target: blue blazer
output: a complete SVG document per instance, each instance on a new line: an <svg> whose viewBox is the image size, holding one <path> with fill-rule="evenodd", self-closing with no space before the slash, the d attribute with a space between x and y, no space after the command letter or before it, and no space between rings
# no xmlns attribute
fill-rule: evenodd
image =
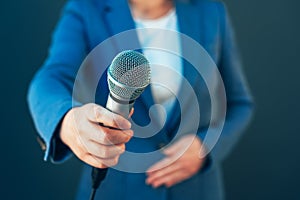
<svg viewBox="0 0 300 200"><path fill-rule="evenodd" d="M145 173L131 173L110 169L106 178L101 185L96 198L114 200L124 199L137 200L177 200L186 199L219 200L224 198L223 194L220 167L220 163L232 148L250 119L252 111L252 100L242 71L230 21L223 3L212 1L196 1L175 2L180 31L192 38L203 46L217 65L225 86L227 101L227 110L225 124L221 135L215 147L209 155L209 162L206 167L189 179L168 189L164 187L154 189L145 184ZM45 149L45 161L49 158L54 162L64 162L72 153L60 140L57 135L62 120L67 111L72 108L72 91L76 75L81 64L91 50L109 37L130 29L134 29L134 23L127 2L123 0L70 0L66 5L62 16L56 28L47 60L35 76L31 83L28 95L29 107L41 142ZM162 129L157 135L146 139L133 138L126 146L130 151L139 152L148 152L158 149L160 145L169 143L178 128L181 116L189 119L193 118L192 113L186 114L178 112L179 105L176 105L172 113L172 120L168 120L167 126ZM184 62L184 75L190 82L196 92L198 102L201 107L201 118L198 129L193 131L203 140L210 118L210 101L208 93L199 74L195 73L188 62ZM149 86L135 104L135 112L133 119L137 124L146 125L151 121L148 111L153 102ZM87 199L91 188L90 167L85 164L78 192L78 199ZM99 82L96 94L96 102L105 107L108 92L106 79L104 75ZM115 55L123 49L111 48ZM126 163L126 159L121 157L120 162ZM136 37L132 42L138 42ZM143 164L136 161L136 165ZM91 72L91 77L95 73ZM78 102L82 104L87 102Z"/></svg>

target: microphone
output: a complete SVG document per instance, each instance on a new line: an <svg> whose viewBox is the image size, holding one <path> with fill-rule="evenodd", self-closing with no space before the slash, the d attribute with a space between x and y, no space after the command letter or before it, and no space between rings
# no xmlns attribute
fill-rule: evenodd
<svg viewBox="0 0 300 200"><path fill-rule="evenodd" d="M148 60L144 56L144 55L136 51L130 50L126 50L118 54L113 60L107 71L107 77L109 89L109 94L106 106L107 109L128 119L130 111L133 107L135 101L142 93L145 89L150 83L151 72L150 67ZM92 192L89 200L93 200L97 189L106 175L108 168L102 169L97 168L93 167L92 172ZM100 125L105 126L105 125L100 123Z"/></svg>
<svg viewBox="0 0 300 200"><path fill-rule="evenodd" d="M130 111L133 106L135 100L141 95L145 88L149 85L150 81L151 72L150 67L148 60L144 56L144 55L136 51L131 50L127 50L120 53L114 58L109 68L107 73L108 79L108 84L110 93L107 101L106 108L113 112L121 115L126 118L128 118Z"/></svg>

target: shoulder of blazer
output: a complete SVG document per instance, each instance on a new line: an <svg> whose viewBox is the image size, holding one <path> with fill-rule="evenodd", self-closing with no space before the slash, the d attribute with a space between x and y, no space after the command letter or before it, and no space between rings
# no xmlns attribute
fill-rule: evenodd
<svg viewBox="0 0 300 200"><path fill-rule="evenodd" d="M200 22L200 26L202 30L200 42L206 50L210 53L213 53L209 51L215 49L215 48L211 46L216 43L216 47L220 47L222 41L224 30L223 32L224 26L224 22L226 14L225 4L224 3L219 1L203 0L195 0L195 1L191 3L196 7L199 13L200 18L201 18Z"/></svg>
<svg viewBox="0 0 300 200"><path fill-rule="evenodd" d="M64 11L71 12L72 12L79 15L80 16L85 16L89 13L94 11L97 10L97 12L101 12L101 11L105 10L106 1L102 0L68 0L65 5L64 10Z"/></svg>
<svg viewBox="0 0 300 200"><path fill-rule="evenodd" d="M225 32L226 27L225 26L227 18L228 13L227 12L227 8L224 2L220 1L202 0L198 0L197 6L199 6L199 10L202 16L203 20L203 28L209 31L205 31L207 35L204 35L204 41L210 42L210 41L209 37L213 35L212 33L216 33L220 42L220 46L221 45Z"/></svg>
<svg viewBox="0 0 300 200"><path fill-rule="evenodd" d="M106 5L108 4L106 0L68 0L63 10L63 14L71 14L76 20L80 21L83 27L84 32L88 47L89 50L91 50L97 45L104 40L109 36L106 32L106 25L103 20L103 13L108 12L109 7Z"/></svg>

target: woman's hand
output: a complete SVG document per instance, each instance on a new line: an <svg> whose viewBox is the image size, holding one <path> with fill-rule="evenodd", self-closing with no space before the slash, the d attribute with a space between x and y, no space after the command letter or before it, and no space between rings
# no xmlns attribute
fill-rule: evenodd
<svg viewBox="0 0 300 200"><path fill-rule="evenodd" d="M164 185L167 187L170 187L189 178L198 172L202 166L205 160L204 155L204 149L200 140L197 136L193 135L186 135L178 141L171 146L165 149L164 152L166 154L166 158L165 158L152 166L147 170L147 176L146 183L153 186L155 188Z"/></svg>
<svg viewBox="0 0 300 200"><path fill-rule="evenodd" d="M130 122L122 116L115 114L100 106L95 104L87 104L83 106L71 109L65 116L63 120L60 132L60 138L73 152L80 160L94 167L100 168L104 168L116 165L118 162L119 157L125 150L125 144L130 140L133 135L133 131L130 130L131 126ZM100 126L99 123L103 124L108 127ZM115 129L107 128L109 127L116 128ZM121 129L123 130L116 130Z"/></svg>

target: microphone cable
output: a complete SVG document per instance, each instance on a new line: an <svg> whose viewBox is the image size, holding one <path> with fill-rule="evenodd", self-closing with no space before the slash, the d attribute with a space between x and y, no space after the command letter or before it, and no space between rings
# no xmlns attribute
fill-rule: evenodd
<svg viewBox="0 0 300 200"><path fill-rule="evenodd" d="M99 168L93 167L92 170L91 174L92 182L92 188L89 200L94 200L96 193L96 192L99 187L101 183L105 178L108 170L108 168ZM120 129L108 126L102 123L98 123L100 126L115 130L122 130Z"/></svg>
<svg viewBox="0 0 300 200"><path fill-rule="evenodd" d="M104 179L106 176L108 168L104 168L102 169L93 167L92 170L91 177L92 175L92 188L89 200L94 200L96 193L96 192L99 187L101 183Z"/></svg>

